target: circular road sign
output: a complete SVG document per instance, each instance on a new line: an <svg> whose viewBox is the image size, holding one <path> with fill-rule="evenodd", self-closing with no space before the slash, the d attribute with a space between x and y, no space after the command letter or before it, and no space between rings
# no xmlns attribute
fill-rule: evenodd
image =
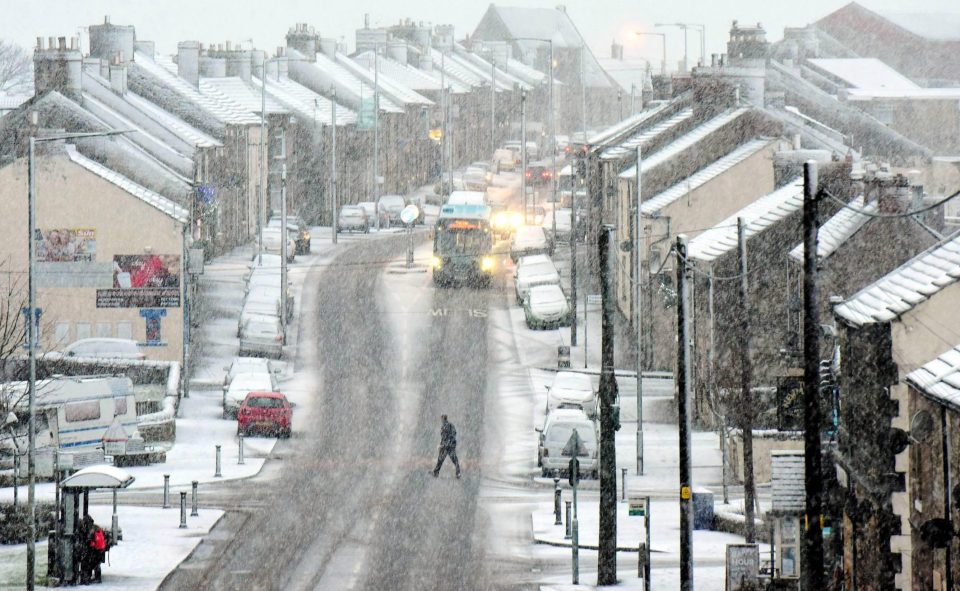
<svg viewBox="0 0 960 591"><path fill-rule="evenodd" d="M401 212L400 216L401 220L404 224L410 224L414 222L419 216L419 209L415 204L410 204L405 207Z"/></svg>

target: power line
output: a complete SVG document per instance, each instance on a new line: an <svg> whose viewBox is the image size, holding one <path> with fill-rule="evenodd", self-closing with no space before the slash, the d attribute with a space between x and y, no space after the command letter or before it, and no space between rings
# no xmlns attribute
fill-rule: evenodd
<svg viewBox="0 0 960 591"><path fill-rule="evenodd" d="M959 191L928 206L917 210L894 214L873 213L863 209L853 206L832 194L831 192L825 189L821 189L821 193L837 203L843 208L850 210L864 216L875 218L902 218L911 217L938 208L959 195Z"/></svg>

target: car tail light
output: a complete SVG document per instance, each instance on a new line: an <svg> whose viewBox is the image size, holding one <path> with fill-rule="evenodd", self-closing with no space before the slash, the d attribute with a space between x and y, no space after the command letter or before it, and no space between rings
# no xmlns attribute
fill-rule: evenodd
<svg viewBox="0 0 960 591"><path fill-rule="evenodd" d="M282 342L283 338L283 336L282 335L278 335L275 337L275 341L280 342Z"/></svg>

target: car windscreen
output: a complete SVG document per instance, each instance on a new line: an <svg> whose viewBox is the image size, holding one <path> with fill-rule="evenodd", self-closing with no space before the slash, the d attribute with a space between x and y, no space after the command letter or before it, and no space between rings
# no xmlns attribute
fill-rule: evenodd
<svg viewBox="0 0 960 591"><path fill-rule="evenodd" d="M548 443L556 444L560 443L565 444L570 438L574 429L576 429L581 440L588 445L595 443L595 435L593 429L588 425L576 423L559 423L554 425L548 430L546 439Z"/></svg>
<svg viewBox="0 0 960 591"><path fill-rule="evenodd" d="M519 278L556 274L556 268L552 263L547 262L543 263L537 263L530 265L524 265L519 268L517 273Z"/></svg>
<svg viewBox="0 0 960 591"><path fill-rule="evenodd" d="M535 289L531 291L530 300L532 304L547 304L560 303L565 301L565 297L561 290L557 289Z"/></svg>
<svg viewBox="0 0 960 591"><path fill-rule="evenodd" d="M273 397L251 397L246 400L246 406L253 408L265 408L269 409L278 408L283 408L283 403L282 399Z"/></svg>
<svg viewBox="0 0 960 591"><path fill-rule="evenodd" d="M489 233L480 229L455 230L439 228L436 235L435 250L442 255L467 255L482 254L489 251L491 242Z"/></svg>

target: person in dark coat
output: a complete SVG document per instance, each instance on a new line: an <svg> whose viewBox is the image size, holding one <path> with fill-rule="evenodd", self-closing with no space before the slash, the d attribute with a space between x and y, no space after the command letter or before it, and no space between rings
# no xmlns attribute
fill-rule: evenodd
<svg viewBox="0 0 960 591"><path fill-rule="evenodd" d="M440 416L442 421L441 432L441 439L437 464L433 472L433 477L438 477L442 464L448 455L456 468L456 476L459 480L461 476L461 468L456 453L456 447L457 443L456 436L456 430L453 424L448 421L448 418L445 414Z"/></svg>

